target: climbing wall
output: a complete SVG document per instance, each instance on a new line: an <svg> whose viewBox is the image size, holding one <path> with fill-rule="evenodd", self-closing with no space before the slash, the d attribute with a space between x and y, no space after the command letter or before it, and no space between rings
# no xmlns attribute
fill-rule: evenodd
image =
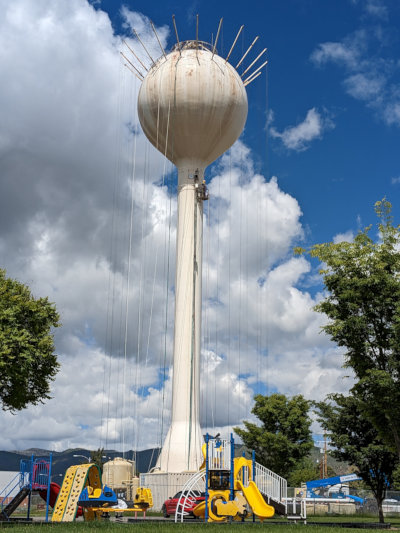
<svg viewBox="0 0 400 533"><path fill-rule="evenodd" d="M91 464L77 465L71 466L66 472L60 492L53 512L52 519L53 522L70 522L74 521L77 512L79 496L86 485L90 484L94 488L101 488L101 484L100 473L97 465Z"/></svg>

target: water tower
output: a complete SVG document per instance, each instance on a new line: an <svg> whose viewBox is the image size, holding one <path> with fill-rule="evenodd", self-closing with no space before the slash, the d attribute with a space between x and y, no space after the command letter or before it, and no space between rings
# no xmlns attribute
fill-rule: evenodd
<svg viewBox="0 0 400 533"><path fill-rule="evenodd" d="M227 57L223 58L218 55L216 47L221 26L221 19L214 46L197 40L180 42L173 17L177 43L169 54L165 53L155 32L162 51L162 56L154 62L136 32L137 37L153 63L145 74L141 74L141 67L125 58L135 70L142 83L138 98L138 116L144 132L152 144L178 168L178 209L175 288L175 312L173 358L172 413L171 424L157 464L159 470L165 472L181 472L198 470L202 462L201 445L203 440L199 420L200 378L200 356L202 289L203 203L208 197L204 174L206 167L232 146L243 130L247 116L248 105L245 86L258 76L265 63L243 80L236 69L242 62L256 41L255 39L235 68L227 61L244 26L239 31ZM250 69L266 50L264 49L242 75ZM144 66L130 47L136 59Z"/></svg>

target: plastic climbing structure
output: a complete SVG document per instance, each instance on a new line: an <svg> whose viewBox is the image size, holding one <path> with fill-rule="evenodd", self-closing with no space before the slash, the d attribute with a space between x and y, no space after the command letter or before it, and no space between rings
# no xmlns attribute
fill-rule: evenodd
<svg viewBox="0 0 400 533"><path fill-rule="evenodd" d="M54 500L58 485L51 482L52 455L48 458L36 458L32 455L31 459L25 459L20 461L20 471L0 493L0 521L9 521L13 519L12 515L25 499L28 498L27 513L26 518L30 520L31 497L34 492L39 493L42 498L46 501L46 521L48 521L48 513L52 500Z"/></svg>
<svg viewBox="0 0 400 533"><path fill-rule="evenodd" d="M102 487L100 468L95 464L89 463L69 467L65 475L54 509L52 517L52 522L73 522L78 514L83 514L85 521L95 520L100 517L109 515L109 513L116 513L120 514L131 511L137 516L137 513L142 512L145 517L146 510L153 506L152 495L150 489L139 487L135 497L134 505L130 507L119 508L117 497L113 490L106 486Z"/></svg>
<svg viewBox="0 0 400 533"><path fill-rule="evenodd" d="M12 515L25 499L28 498L27 513L26 518L30 520L31 495L37 492L46 502L46 522L49 517L49 507L53 507L52 522L73 522L77 516L83 515L85 520L93 520L107 513L122 513L130 511L136 515L141 512L145 517L146 511L154 505L150 488L138 487L132 507L119 508L116 494L106 486L102 487L100 468L94 463L70 466L67 470L61 487L56 483L51 482L52 455L45 459L32 457L28 460L21 460L20 471L0 493L0 521L9 521L13 519Z"/></svg>
<svg viewBox="0 0 400 533"><path fill-rule="evenodd" d="M81 493L86 486L90 486L94 489L101 489L101 475L99 467L94 464L83 464L71 466L67 470L53 511L52 522L73 522L78 512L78 503ZM85 509L85 519L91 519L91 509Z"/></svg>
<svg viewBox="0 0 400 533"><path fill-rule="evenodd" d="M277 514L286 515L287 485L286 480L255 462L254 452L251 460L244 457L234 457L234 441L232 434L229 441L216 438L210 438L207 434L203 452L205 459L202 469L189 480L183 489L176 510L175 521L183 521L188 512L185 510L192 507L194 515L203 519L207 522L221 522L229 520L244 520L250 508L254 521L257 517L262 521ZM193 509L191 504L200 491L205 494L205 500L201 502Z"/></svg>

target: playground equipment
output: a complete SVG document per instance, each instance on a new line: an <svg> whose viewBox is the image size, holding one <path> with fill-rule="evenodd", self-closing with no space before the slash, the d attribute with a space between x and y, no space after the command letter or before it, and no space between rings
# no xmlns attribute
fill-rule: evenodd
<svg viewBox="0 0 400 533"><path fill-rule="evenodd" d="M85 508L95 508L106 507L110 506L117 505L118 501L117 497L115 493L110 487L104 486L103 489L98 488L94 490L91 486L87 486L81 493L78 502L79 505Z"/></svg>
<svg viewBox="0 0 400 533"><path fill-rule="evenodd" d="M88 485L93 489L101 489L101 475L99 467L94 464L83 464L69 467L66 472L54 509L52 517L52 522L70 522L74 521L78 511L78 503L80 495L84 488ZM85 508L85 519L89 518L90 511Z"/></svg>
<svg viewBox="0 0 400 533"><path fill-rule="evenodd" d="M26 498L28 498L27 512L26 519L30 520L31 497L33 492L38 492L46 502L46 521L48 521L48 511L49 507L55 499L55 495L59 486L55 483L51 483L52 454L49 459L39 458L35 458L33 454L29 460L23 459L20 463L20 471L0 493L0 521L7 521L11 520L11 515ZM11 496L16 492L15 496Z"/></svg>
<svg viewBox="0 0 400 533"><path fill-rule="evenodd" d="M348 475L337 476L321 479L309 481L305 483L306 487L306 492L307 498L323 498L327 496L323 493L321 494L314 491L327 488L337 485L340 485L351 482L355 481L359 481L362 479L356 474L346 474ZM344 499L348 498L362 505L364 502L363 498L349 494L345 494L340 488L338 491L329 495L331 498Z"/></svg>
<svg viewBox="0 0 400 533"><path fill-rule="evenodd" d="M108 487L104 486L103 490L99 489L93 489L89 486L81 492L78 503L89 512L85 516L85 520L93 520L99 516L108 517L110 513L122 514L128 512L133 512L136 519L138 513L142 513L145 518L146 512L153 504L151 490L143 487L138 487L136 493L133 506L126 506L122 507L114 491Z"/></svg>
<svg viewBox="0 0 400 533"><path fill-rule="evenodd" d="M229 519L242 520L247 514L247 504L252 511L253 519L257 517L261 520L274 516L275 512L283 515L287 514L286 504L287 490L286 480L278 476L255 462L254 451L252 460L244 457L234 458L234 440L231 434L231 441L211 438L207 434L203 452L205 457L204 468L194 475L184 487L176 508L175 521L183 521L187 514L188 505L199 491L205 493L205 501L198 504L193 510L193 515L203 518L207 522L221 522Z"/></svg>
<svg viewBox="0 0 400 533"><path fill-rule="evenodd" d="M145 517L146 510L153 505L151 492L148 488L139 487L136 492L133 506L122 508L118 505L118 498L114 491L110 488L106 486L102 487L101 478L101 473L98 465L91 463L71 466L67 470L55 506L52 517L52 522L72 522L79 513L79 508L83 509L83 516L86 521L90 521L96 519L105 512L123 513L129 511L133 511L136 517L138 512L143 512Z"/></svg>

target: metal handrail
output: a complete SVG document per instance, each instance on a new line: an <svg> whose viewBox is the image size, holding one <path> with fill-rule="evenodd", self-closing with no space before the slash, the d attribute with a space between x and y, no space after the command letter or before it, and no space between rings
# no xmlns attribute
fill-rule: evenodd
<svg viewBox="0 0 400 533"><path fill-rule="evenodd" d="M286 505L287 491L287 480L258 463L255 463L255 482L262 493L275 501Z"/></svg>
<svg viewBox="0 0 400 533"><path fill-rule="evenodd" d="M8 503L8 499L17 488L20 490L21 488L29 483L28 478L26 480L24 475L24 483L22 480L22 475L19 471L10 481L4 488L0 493L0 507L2 511Z"/></svg>

